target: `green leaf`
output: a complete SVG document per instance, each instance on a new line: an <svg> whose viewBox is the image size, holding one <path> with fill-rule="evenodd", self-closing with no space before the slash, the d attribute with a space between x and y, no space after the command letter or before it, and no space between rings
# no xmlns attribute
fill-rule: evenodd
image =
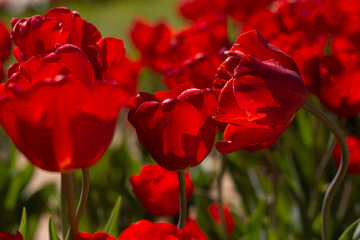
<svg viewBox="0 0 360 240"><path fill-rule="evenodd" d="M360 218L357 220L348 227L340 237L339 240L356 240L360 239L360 235L358 231L356 231L360 223Z"/></svg>
<svg viewBox="0 0 360 240"><path fill-rule="evenodd" d="M60 240L60 239L57 235L56 225L55 227L55 225L52 217L50 217L49 220L49 234L50 240Z"/></svg>
<svg viewBox="0 0 360 240"><path fill-rule="evenodd" d="M117 227L117 223L119 215L121 204L121 196L119 196L115 204L110 217L105 227L104 232L110 234L108 235L117 236L118 234Z"/></svg>
<svg viewBox="0 0 360 240"><path fill-rule="evenodd" d="M26 240L26 234L27 230L26 232L27 226L27 218L26 209L27 208L23 207L22 215L19 228L19 231L22 235L24 240Z"/></svg>
<svg viewBox="0 0 360 240"><path fill-rule="evenodd" d="M261 227L265 213L266 207L266 200L265 198L261 200L260 201L257 206L255 211L251 216L248 223L247 230L248 234L246 237L246 239L252 240L253 239L260 239L260 235Z"/></svg>

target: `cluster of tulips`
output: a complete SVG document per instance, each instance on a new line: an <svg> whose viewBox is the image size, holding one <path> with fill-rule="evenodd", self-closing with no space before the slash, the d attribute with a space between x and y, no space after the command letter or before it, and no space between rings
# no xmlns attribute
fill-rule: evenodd
<svg viewBox="0 0 360 240"><path fill-rule="evenodd" d="M177 32L163 22L154 25L138 20L133 26L130 35L141 56L137 61L126 56L123 40L102 36L95 26L81 18L79 14L64 7L53 8L45 14L22 19L12 19L11 39L15 46L13 53L17 61L7 70L8 80L0 85L0 123L17 148L36 167L61 174L63 232L63 239L94 239L101 240L160 239L203 240L208 239L198 226L193 215L188 213L187 202L195 190L187 169L200 165L214 148L221 154L233 153L241 149L254 151L270 147L278 141L280 136L291 124L298 110L303 107L318 117L333 131L338 141L334 154L339 169L325 196L322 212L322 239L330 239L329 220L332 199L346 173L360 173L360 154L353 149L348 169L349 155L345 138L330 118L308 101L308 91L315 94L325 107L341 118L356 117L360 111L359 56L360 28L349 24L360 16L349 7L357 1L283 1L259 0L255 1L183 0L180 4L180 13L191 22L190 26ZM135 130L139 140L158 165L144 165L139 175L134 175L129 179L135 195L149 214L159 217L180 215L177 226L164 222L154 223L144 219L132 224L117 236L111 236L106 232L84 233L78 227L88 194L88 169L100 159L111 142L121 109L129 109L128 120ZM136 94L138 74L145 66L163 75L163 82L170 90L151 93L141 92ZM227 205L222 202L220 186L218 201L211 205L208 210L214 221L223 228L223 237L230 239L234 228L234 220ZM75 170L82 170L84 185L77 209L75 205L73 175ZM11 45L6 28L0 25L1 42L0 64L8 57ZM238 24L241 33L232 44L228 37L228 17ZM21 230L15 234L0 232L0 239L23 240ZM349 147L359 150L360 142L355 135L348 138ZM223 137L215 143L217 133Z"/></svg>

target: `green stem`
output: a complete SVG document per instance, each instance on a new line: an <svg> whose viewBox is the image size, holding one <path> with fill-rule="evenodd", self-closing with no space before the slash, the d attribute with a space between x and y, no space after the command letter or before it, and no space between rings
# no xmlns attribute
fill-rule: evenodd
<svg viewBox="0 0 360 240"><path fill-rule="evenodd" d="M220 170L217 177L217 192L218 196L217 200L218 204L218 208L221 224L221 231L223 239L227 239L226 223L225 220L223 205L222 186L222 181L225 173L226 167L226 160L223 154L222 156L220 166Z"/></svg>
<svg viewBox="0 0 360 240"><path fill-rule="evenodd" d="M89 191L89 171L87 167L86 169L82 169L82 184L81 193L79 201L76 212L76 216L78 222L79 221L83 212L85 208L88 197ZM69 228L66 236L69 236L70 232L70 228Z"/></svg>
<svg viewBox="0 0 360 240"><path fill-rule="evenodd" d="M62 233L63 239L65 239L68 226L67 206L66 201L65 186L64 179L61 174L61 210L60 208L61 220L62 224L61 225L62 229Z"/></svg>
<svg viewBox="0 0 360 240"><path fill-rule="evenodd" d="M341 148L342 156L341 162L338 170L334 178L330 184L328 188L323 201L321 219L322 217L322 223L321 232L323 240L329 240L330 236L329 225L331 205L333 198L341 183L346 174L349 162L349 152L347 144L345 137L342 132L337 126L327 115L314 105L308 101L303 107L306 110L321 120L331 131L335 136Z"/></svg>
<svg viewBox="0 0 360 240"><path fill-rule="evenodd" d="M81 193L78 206L77 208L76 215L77 219L80 220L82 214L85 208L89 193L89 174L89 170L87 167L86 169L82 169L82 184Z"/></svg>
<svg viewBox="0 0 360 240"><path fill-rule="evenodd" d="M75 197L74 194L74 184L73 173L72 172L68 173L61 173L62 181L64 183L65 193L66 197L68 206L68 215L70 223L70 239L72 240L76 240L76 235L78 231L78 221L76 215ZM68 234L65 239L68 239Z"/></svg>
<svg viewBox="0 0 360 240"><path fill-rule="evenodd" d="M185 176L185 170L181 170L177 171L178 176L179 192L180 206L179 215L179 219L177 227L181 229L183 229L185 225L187 217L187 202L186 195Z"/></svg>

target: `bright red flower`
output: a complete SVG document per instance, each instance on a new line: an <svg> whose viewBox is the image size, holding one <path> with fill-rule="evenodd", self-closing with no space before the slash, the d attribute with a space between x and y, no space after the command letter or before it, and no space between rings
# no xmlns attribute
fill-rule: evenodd
<svg viewBox="0 0 360 240"><path fill-rule="evenodd" d="M124 58L125 52L125 48L122 40L108 37L102 38L100 32L91 24L82 19L76 11L72 11L64 7L52 8L48 13L41 16L37 15L29 18L20 19L12 19L13 30L11 34L13 41L17 47L14 50L14 54L19 61L25 61L34 56L51 53L62 45L71 44L80 48L86 55L90 61L97 80L108 80L115 81L127 91L128 97L133 96L136 92L136 80L138 72L141 68ZM125 65L131 66L131 70L124 70ZM123 76L124 72L127 76Z"/></svg>
<svg viewBox="0 0 360 240"><path fill-rule="evenodd" d="M116 240L116 238L107 234L107 233L102 232L98 232L91 234L92 233L78 232L77 235L76 240Z"/></svg>
<svg viewBox="0 0 360 240"><path fill-rule="evenodd" d="M229 206L227 204L223 204L223 210L224 214L225 222L227 233L229 236L231 235L233 230L235 226L235 222L230 212ZM213 203L209 206L208 211L209 213L215 222L216 224L220 225L221 223L221 221L219 213L219 208L218 203Z"/></svg>
<svg viewBox="0 0 360 240"><path fill-rule="evenodd" d="M186 222L185 227L184 225L184 230L192 239L193 240L208 240L207 236L206 236L200 228L196 221L192 218L189 217Z"/></svg>
<svg viewBox="0 0 360 240"><path fill-rule="evenodd" d="M169 91L164 91L158 92L154 95L146 93L140 93L128 101L131 107L128 118L130 123L135 127L140 142L150 153L156 162L164 168L171 171L184 169L198 165L207 155L211 151L216 133L216 124L212 117L216 112L216 95L209 89L188 89L189 85L183 84Z"/></svg>
<svg viewBox="0 0 360 240"><path fill-rule="evenodd" d="M23 240L23 237L20 232L17 231L16 235L13 235L9 233L5 232L0 232L0 240Z"/></svg>
<svg viewBox="0 0 360 240"><path fill-rule="evenodd" d="M178 177L176 172L167 170L157 165L146 165L141 170L140 175L131 175L130 180L134 192L146 210L150 213L158 217L165 216L173 216L179 214L179 198ZM189 200L194 190L194 186L191 181L189 173L185 173L186 197Z"/></svg>
<svg viewBox="0 0 360 240"><path fill-rule="evenodd" d="M120 107L126 103L126 96L115 82L102 82L95 80L94 73L92 66L85 54L78 48L72 45L65 45L49 55L38 55L21 64L17 64L11 69L12 74L7 83L2 85L3 92L0 103L0 122L17 147L34 165L49 171L65 171L89 167L97 161L102 155L111 141Z"/></svg>
<svg viewBox="0 0 360 240"><path fill-rule="evenodd" d="M14 49L14 53L19 61L24 61L33 56L54 51L58 45L62 45L70 43L84 50L86 50L89 46L94 44L101 39L101 33L91 24L82 19L76 11L72 11L64 7L58 7L52 9L47 13L42 16L37 15L29 18L20 19L13 19L12 24L13 30L11 35L13 41L17 47Z"/></svg>
<svg viewBox="0 0 360 240"><path fill-rule="evenodd" d="M137 240L141 239L154 240L191 240L190 236L183 230L178 228L171 224L163 222L153 223L147 220L141 220L138 222L132 224L119 235L119 240Z"/></svg>
<svg viewBox="0 0 360 240"><path fill-rule="evenodd" d="M4 78L3 65L4 61L8 58L11 50L11 45L10 34L5 24L0 21L0 83Z"/></svg>
<svg viewBox="0 0 360 240"><path fill-rule="evenodd" d="M353 174L360 174L360 138L354 135L353 135L346 137L347 145L348 143L349 153L349 165L347 171L348 173ZM341 149L339 143L336 143L335 147L333 151L333 155L335 162L336 166L339 167L341 160Z"/></svg>
<svg viewBox="0 0 360 240"><path fill-rule="evenodd" d="M247 147L274 139L287 129L296 113L307 100L307 90L301 78L298 73L298 69L294 61L288 56L270 44L256 31L252 31L239 36L234 45L228 53L228 58L220 67L214 85L215 91L219 94L218 105L218 114L214 117L217 121L227 124L224 133L224 137L225 141L221 141L216 144L217 150L222 153L229 153Z"/></svg>

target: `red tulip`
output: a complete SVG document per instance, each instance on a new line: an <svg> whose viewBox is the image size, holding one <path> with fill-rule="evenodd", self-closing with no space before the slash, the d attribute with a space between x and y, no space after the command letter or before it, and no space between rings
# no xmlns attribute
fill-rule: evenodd
<svg viewBox="0 0 360 240"><path fill-rule="evenodd" d="M178 228L171 224L163 222L153 223L147 220L140 220L139 222L131 224L128 228L123 231L119 237L119 240L137 240L141 239L154 240L191 240L190 236L183 230Z"/></svg>
<svg viewBox="0 0 360 240"><path fill-rule="evenodd" d="M185 227L184 225L184 230L192 239L193 240L208 240L207 236L203 233L196 221L192 218L189 217L186 222Z"/></svg>
<svg viewBox="0 0 360 240"><path fill-rule="evenodd" d="M116 240L116 238L107 234L107 233L102 232L98 232L91 234L92 233L78 232L77 235L76 240Z"/></svg>
<svg viewBox="0 0 360 240"><path fill-rule="evenodd" d="M131 175L130 180L134 192L146 210L150 213L158 217L165 216L173 216L179 214L179 198L178 177L176 172L168 171L157 165L146 165L141 170L140 175ZM194 186L191 181L190 176L187 172L185 176L186 194L187 201L189 200L194 190Z"/></svg>
<svg viewBox="0 0 360 240"><path fill-rule="evenodd" d="M7 83L1 87L3 93L0 100L0 122L19 150L35 165L45 170L52 171L65 171L89 167L97 161L102 155L111 141L120 107L126 103L126 98L121 89L113 82L108 81L102 82L95 80L93 68L85 54L79 49L72 45L65 45L49 55L38 55L21 64L17 64L12 70L13 73Z"/></svg>
<svg viewBox="0 0 360 240"><path fill-rule="evenodd" d="M48 13L47 13L42 16L37 15L30 18L18 19L13 19L12 24L13 30L11 35L14 42L17 47L14 50L15 55L19 61L24 61L33 56L54 51L57 45L62 45L70 43L84 50L88 48L88 46L94 44L101 39L101 33L91 24L82 19L76 11L72 11L64 7L52 8Z"/></svg>
<svg viewBox="0 0 360 240"><path fill-rule="evenodd" d="M12 19L13 30L11 34L13 41L17 47L14 50L14 54L19 61L25 61L34 56L51 53L62 45L69 44L75 45L82 50L90 61L97 80L109 80L118 82L119 86L123 87L129 98L135 94L136 90L136 79L140 67L125 58L125 48L122 40L108 37L102 38L100 32L91 24L82 19L76 11L72 11L64 7L52 8L48 13L41 16L36 15L30 18L18 19ZM124 69L125 65L130 66L129 71Z"/></svg>
<svg viewBox="0 0 360 240"><path fill-rule="evenodd" d="M235 222L230 212L229 207L227 204L223 204L223 211L225 220L226 230L228 235L230 236L235 226ZM213 203L209 206L208 211L209 213L217 225L221 225L221 221L219 213L219 208L218 203Z"/></svg>
<svg viewBox="0 0 360 240"><path fill-rule="evenodd" d="M0 240L23 240L23 237L20 232L17 231L16 235L13 235L9 233L5 232L0 232Z"/></svg>
<svg viewBox="0 0 360 240"><path fill-rule="evenodd" d="M158 92L154 95L146 93L140 93L128 101L131 107L128 118L130 123L135 127L140 142L150 153L156 162L164 168L171 171L184 169L198 165L207 155L211 151L216 133L216 124L212 117L216 112L216 95L209 89L188 89L190 85L182 85L169 91Z"/></svg>
<svg viewBox="0 0 360 240"><path fill-rule="evenodd" d="M360 113L360 85L358 81L360 77L360 57L359 53L360 47L352 43L349 39L338 37L334 37L333 40L332 47L333 55L323 57L320 63L320 78L318 91L316 94L320 99L324 106L341 117L354 117Z"/></svg>
<svg viewBox="0 0 360 240"><path fill-rule="evenodd" d="M228 53L228 58L220 67L214 85L215 91L219 94L218 105L218 114L213 118L222 123L227 124L224 133L224 141L220 141L216 145L217 150L222 153L229 153L247 147L264 142L271 141L285 131L292 121L296 113L307 100L307 90L298 72L297 66L291 58L267 42L261 35L254 31L239 36L235 44Z"/></svg>
<svg viewBox="0 0 360 240"><path fill-rule="evenodd" d="M4 78L3 65L4 61L8 58L11 50L11 44L10 35L8 30L6 26L0 20L0 83Z"/></svg>
<svg viewBox="0 0 360 240"><path fill-rule="evenodd" d="M348 143L349 153L349 165L347 171L348 173L353 174L360 174L360 138L354 135L353 135L346 137L347 145ZM337 143L333 151L333 156L337 167L339 167L341 160L341 149L339 143Z"/></svg>

